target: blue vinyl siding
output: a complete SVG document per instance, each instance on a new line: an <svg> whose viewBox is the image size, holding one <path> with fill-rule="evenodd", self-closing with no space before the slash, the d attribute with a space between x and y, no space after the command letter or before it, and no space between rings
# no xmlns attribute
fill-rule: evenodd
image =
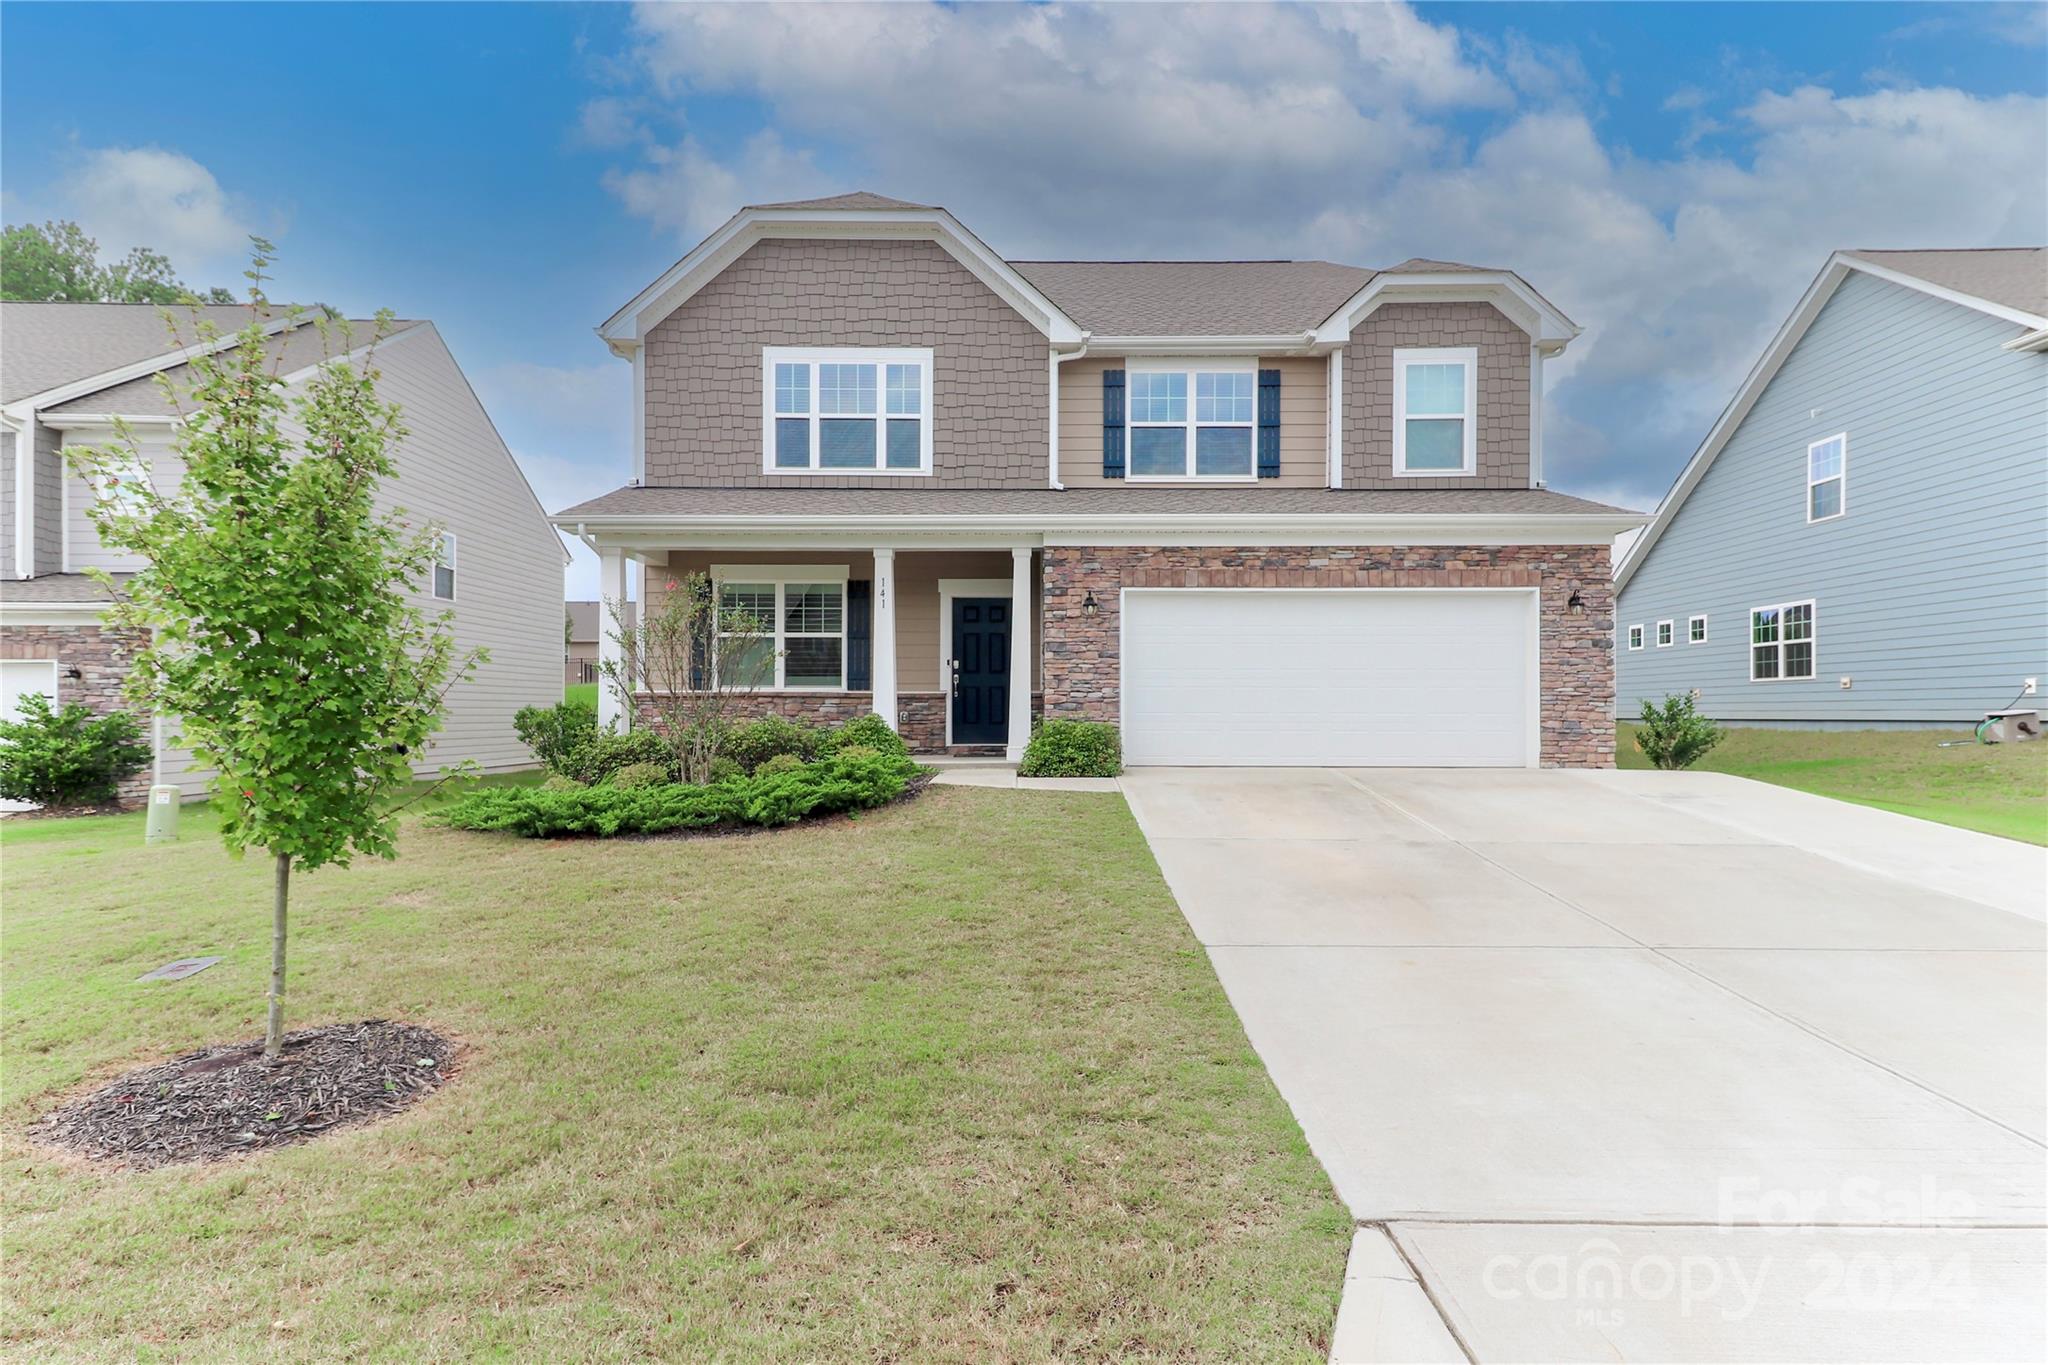
<svg viewBox="0 0 2048 1365"><path fill-rule="evenodd" d="M1617 711L1633 716L1642 699L1698 688L1703 711L1725 721L1845 724L1968 722L2009 704L2026 676L2048 680L2048 355L2002 351L2022 327L1855 271L1839 287L1666 529L1622 594L1616 615ZM1817 647L1813 680L1748 681L1749 609L1815 599ZM1846 516L1819 523L1806 522L1806 447L1839 432L1848 433ZM1709 615L1709 642L1687 643L1687 619ZM1677 644L1655 646L1656 622L1673 619ZM1645 649L1626 649L1628 628L1643 625Z"/></svg>

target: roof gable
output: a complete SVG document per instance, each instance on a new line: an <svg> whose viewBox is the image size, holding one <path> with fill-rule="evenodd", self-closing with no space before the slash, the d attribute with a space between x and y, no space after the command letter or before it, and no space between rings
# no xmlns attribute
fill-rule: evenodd
<svg viewBox="0 0 2048 1365"><path fill-rule="evenodd" d="M1615 571L1615 590L1618 595L1646 560L1677 513L1849 273L1859 272L1957 303L2036 331L2048 327L2048 316L1970 295L1917 274L1906 273L1878 257L1922 257L1912 263L1921 272L1941 268L1928 258L1953 258L1977 253L1942 251L1906 252L1837 252L1833 254L1743 381L1657 509L1655 517L1630 546ZM2041 254L2027 248L2022 254Z"/></svg>

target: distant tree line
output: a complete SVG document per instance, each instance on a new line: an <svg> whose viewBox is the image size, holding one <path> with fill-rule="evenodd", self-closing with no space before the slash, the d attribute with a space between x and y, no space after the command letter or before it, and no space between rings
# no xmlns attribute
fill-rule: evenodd
<svg viewBox="0 0 2048 1365"><path fill-rule="evenodd" d="M0 239L0 299L26 301L146 303L169 305L190 301L227 305L239 301L231 291L217 286L200 291L181 283L168 257L149 248L135 247L119 260L101 264L98 245L73 221L53 221L42 224L7 225Z"/></svg>

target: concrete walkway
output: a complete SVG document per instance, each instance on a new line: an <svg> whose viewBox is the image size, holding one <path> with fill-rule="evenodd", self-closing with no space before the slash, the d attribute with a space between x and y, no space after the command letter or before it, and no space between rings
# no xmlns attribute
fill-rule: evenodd
<svg viewBox="0 0 2048 1365"><path fill-rule="evenodd" d="M2048 853L1718 774L1139 769L1122 780L1134 813L1250 1035L1360 1227L1337 1332L1336 1360L2039 1360L2048 1273L2048 927Z"/></svg>

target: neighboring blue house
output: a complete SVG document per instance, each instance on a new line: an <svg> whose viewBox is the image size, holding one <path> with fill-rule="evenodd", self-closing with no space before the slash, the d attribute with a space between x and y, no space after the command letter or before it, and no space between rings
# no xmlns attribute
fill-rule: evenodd
<svg viewBox="0 0 2048 1365"><path fill-rule="evenodd" d="M1617 712L1632 717L1643 699L1697 690L1702 711L1725 722L1818 728L1953 725L2048 698L2014 699L2048 675L2048 249L1839 252L1830 259L1616 570Z"/></svg>

